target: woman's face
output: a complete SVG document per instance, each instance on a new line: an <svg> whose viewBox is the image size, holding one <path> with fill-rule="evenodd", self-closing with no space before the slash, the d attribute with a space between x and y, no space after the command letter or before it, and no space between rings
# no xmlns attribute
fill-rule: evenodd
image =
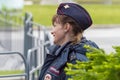
<svg viewBox="0 0 120 80"><path fill-rule="evenodd" d="M54 43L58 45L62 45L65 41L65 34L66 36L65 31L62 25L58 23L54 22L54 26L51 33L53 35L54 39Z"/></svg>

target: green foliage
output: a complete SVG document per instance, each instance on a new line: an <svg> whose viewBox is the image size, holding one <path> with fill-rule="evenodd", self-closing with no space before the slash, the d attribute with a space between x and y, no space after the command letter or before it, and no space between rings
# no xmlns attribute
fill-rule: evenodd
<svg viewBox="0 0 120 80"><path fill-rule="evenodd" d="M76 61L76 64L72 65L74 64L68 63L68 67L65 68L66 74L71 76L71 78L67 80L120 80L120 75L119 77L120 73L120 46L117 46L113 47L115 50L115 52L112 52L108 54L104 52L104 50L93 48L92 48L88 46L85 47L89 50L88 51L87 56L89 60L85 62Z"/></svg>
<svg viewBox="0 0 120 80"><path fill-rule="evenodd" d="M3 28L10 27L21 27L23 24L22 14L21 10L8 10L5 8L1 11L0 18L0 28L3 27Z"/></svg>
<svg viewBox="0 0 120 80"><path fill-rule="evenodd" d="M0 70L0 76L3 75L8 75L17 74L21 74L25 72L22 70Z"/></svg>
<svg viewBox="0 0 120 80"><path fill-rule="evenodd" d="M103 5L101 4L87 5L88 4L82 6L85 7L89 12L93 20L93 23L96 24L120 24L119 20L116 18L120 18L119 11L120 13L120 5L115 4L117 5Z"/></svg>
<svg viewBox="0 0 120 80"><path fill-rule="evenodd" d="M34 22L47 26L51 26L52 25L51 22L53 15L56 14L56 10L57 6L53 5L25 5L24 10L23 8L23 13L28 12L32 13Z"/></svg>

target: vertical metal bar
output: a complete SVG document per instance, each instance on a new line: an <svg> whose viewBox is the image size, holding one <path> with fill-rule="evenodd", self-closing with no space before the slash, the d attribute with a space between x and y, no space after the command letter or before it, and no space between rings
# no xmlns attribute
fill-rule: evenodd
<svg viewBox="0 0 120 80"><path fill-rule="evenodd" d="M37 54L39 49L36 50L35 59L35 67L39 66L38 65L38 56L37 58L38 54ZM36 75L37 73L37 78L39 75L39 70L37 70Z"/></svg>
<svg viewBox="0 0 120 80"><path fill-rule="evenodd" d="M24 20L24 56L25 56L25 58L27 58L27 54L29 49L32 48L32 37L28 36L27 33L29 31L30 28L32 29L32 24L29 22L32 21L32 19L29 21L26 20L28 19L29 15L27 13L25 14L25 20ZM31 34L32 34L32 31L31 31ZM26 21L27 21L27 22Z"/></svg>
<svg viewBox="0 0 120 80"><path fill-rule="evenodd" d="M35 50L34 53L34 66L36 69L37 65L37 50ZM33 73L33 79L31 80L35 80L35 73Z"/></svg>
<svg viewBox="0 0 120 80"><path fill-rule="evenodd" d="M24 56L27 60L27 56L29 52L28 51L31 47L32 49L32 37L28 36L27 34L30 28L32 29L32 24L29 22L32 21L32 17L28 22L28 18L30 17L28 13L25 13L24 27ZM26 71L27 74L28 72L28 80L29 80L29 71L30 67L29 69L30 66L27 66ZM26 63L29 64L29 62ZM32 30L31 33L32 35Z"/></svg>
<svg viewBox="0 0 120 80"><path fill-rule="evenodd" d="M34 53L30 55L33 55L31 56L32 60L31 59L32 62L31 67L31 71L35 66L35 62L34 64L35 60L35 51L31 53ZM32 80L34 80L35 76L34 78L35 74L36 73L32 73Z"/></svg>

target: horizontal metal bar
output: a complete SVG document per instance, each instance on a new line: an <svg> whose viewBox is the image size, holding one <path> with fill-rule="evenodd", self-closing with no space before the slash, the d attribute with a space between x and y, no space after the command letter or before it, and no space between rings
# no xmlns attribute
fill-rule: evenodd
<svg viewBox="0 0 120 80"><path fill-rule="evenodd" d="M28 77L28 72L26 72L26 71L28 67L28 63L27 63L25 58L24 57L20 52L15 52L7 51L5 52L0 52L0 55L7 55L5 54L9 55L14 54L18 54L23 60L25 67L25 71L26 73L21 74L17 74L5 75L0 75L0 78L11 77L15 77L24 76Z"/></svg>
<svg viewBox="0 0 120 80"><path fill-rule="evenodd" d="M42 64L38 66L31 69L33 70L30 71L30 75L37 71L38 69L39 71L42 66Z"/></svg>
<svg viewBox="0 0 120 80"><path fill-rule="evenodd" d="M0 55L7 55L5 54L9 55L13 54L17 54L22 57L23 61L24 61L25 65L27 65L26 60L23 55L19 52L16 52L6 51L4 52L0 52Z"/></svg>
<svg viewBox="0 0 120 80"><path fill-rule="evenodd" d="M25 73L21 74L17 74L5 75L0 75L0 78L4 78L11 77L18 77L27 76L27 74Z"/></svg>

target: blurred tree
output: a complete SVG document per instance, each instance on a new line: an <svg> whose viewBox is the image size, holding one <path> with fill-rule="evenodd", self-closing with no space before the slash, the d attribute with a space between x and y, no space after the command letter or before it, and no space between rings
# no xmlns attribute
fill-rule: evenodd
<svg viewBox="0 0 120 80"><path fill-rule="evenodd" d="M75 2L80 3L81 3L94 4L111 4L113 3L111 2L115 0L74 0Z"/></svg>
<svg viewBox="0 0 120 80"><path fill-rule="evenodd" d="M24 0L25 2L29 1L27 2L32 2L32 4L40 4L41 0Z"/></svg>

